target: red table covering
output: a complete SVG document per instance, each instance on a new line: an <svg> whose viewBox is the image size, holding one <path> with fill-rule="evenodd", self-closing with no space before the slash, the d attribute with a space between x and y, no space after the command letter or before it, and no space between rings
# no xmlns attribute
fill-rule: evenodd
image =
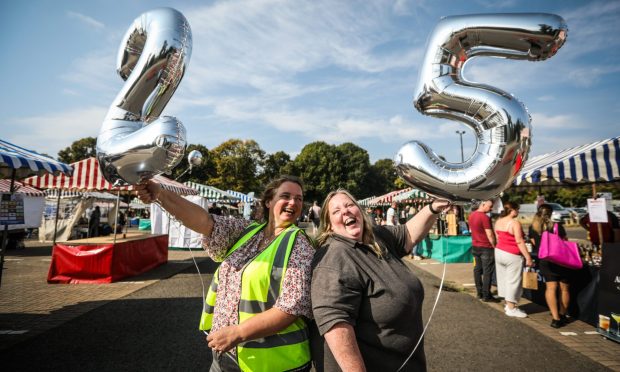
<svg viewBox="0 0 620 372"><path fill-rule="evenodd" d="M140 239L104 244L84 244L80 245L56 244L53 250L51 263L47 279L48 283L110 283L128 277L143 273L167 262L168 258L168 235L157 235L155 236L146 236Z"/></svg>

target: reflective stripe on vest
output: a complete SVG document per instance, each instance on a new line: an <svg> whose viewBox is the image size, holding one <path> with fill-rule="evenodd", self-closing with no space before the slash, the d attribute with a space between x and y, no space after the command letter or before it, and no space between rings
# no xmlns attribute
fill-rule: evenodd
<svg viewBox="0 0 620 372"><path fill-rule="evenodd" d="M241 298L239 304L239 323L269 309L274 306L281 290L282 281L297 234L301 231L297 226L292 225L282 233L266 248L246 264L242 270L241 289ZM264 338L252 340L237 346L237 357L241 371L284 371L294 369L310 363L309 337L306 323L298 317L293 323L276 334ZM208 325L210 329L217 288L217 275L215 275L207 296L206 310L211 313L202 315L209 315ZM258 232L263 226L257 226L244 234L238 243L228 252L227 256ZM201 318L201 329L208 322L203 323Z"/></svg>
<svg viewBox="0 0 620 372"><path fill-rule="evenodd" d="M219 266L214 275L206 297L199 325L199 330L208 331L212 328L212 321L215 303L216 301L216 296L219 280ZM225 258L229 256L237 249L246 242L266 225L266 223L261 224L254 222L245 228L241 235L241 238L234 244L232 248L227 251Z"/></svg>

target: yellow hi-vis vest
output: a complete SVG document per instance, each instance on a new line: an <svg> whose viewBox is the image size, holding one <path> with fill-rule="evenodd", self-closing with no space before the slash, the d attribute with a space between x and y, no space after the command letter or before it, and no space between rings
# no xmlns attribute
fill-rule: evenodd
<svg viewBox="0 0 620 372"><path fill-rule="evenodd" d="M284 231L267 247L244 266L242 270L240 302L238 308L239 324L256 315L273 307L280 293L282 280L286 271L289 258L297 235L301 231L296 225L292 225ZM241 343L236 347L238 363L241 371L288 371L307 365L310 361L309 333L307 325L303 319L297 318L292 324L274 335ZM199 326L200 330L210 331L212 325L213 311L215 307L219 273L219 267L214 276L206 297L206 302ZM253 223L247 227L242 236L237 242L227 253L226 258L262 229L266 224Z"/></svg>

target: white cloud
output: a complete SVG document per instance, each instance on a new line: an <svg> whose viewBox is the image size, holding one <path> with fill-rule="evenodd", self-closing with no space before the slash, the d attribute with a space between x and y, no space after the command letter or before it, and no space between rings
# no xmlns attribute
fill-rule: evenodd
<svg viewBox="0 0 620 372"><path fill-rule="evenodd" d="M549 115L542 113L531 113L533 130L535 135L538 135L539 131L551 132L560 130L577 129L586 129L587 125L577 117L571 114Z"/></svg>
<svg viewBox="0 0 620 372"><path fill-rule="evenodd" d="M97 30L104 29L105 27L104 23L98 21L93 18L77 12L69 11L68 10L67 15L69 18L76 19L89 26Z"/></svg>
<svg viewBox="0 0 620 372"><path fill-rule="evenodd" d="M70 62L68 71L64 73L60 76L63 80L71 83L76 86L85 88L101 94L111 94L116 91L120 91L124 81L117 75L115 67L115 53L110 50L99 50L80 57Z"/></svg>
<svg viewBox="0 0 620 372"><path fill-rule="evenodd" d="M12 128L6 135L7 140L18 145L41 153L45 153L56 158L59 151L71 145L73 141L86 137L97 137L108 108L94 107L89 107L63 112L53 113L37 116L7 119L9 124L7 128Z"/></svg>
<svg viewBox="0 0 620 372"><path fill-rule="evenodd" d="M553 101L557 98L555 96L551 95L543 95L538 97L538 100L542 102L548 102Z"/></svg>
<svg viewBox="0 0 620 372"><path fill-rule="evenodd" d="M194 48L192 70L196 65L205 66L192 72L206 89L222 85L248 86L264 92L269 90L269 84L289 80L301 73L331 66L345 70L375 73L391 69L411 66L420 52L414 48L396 51L389 55L373 53L373 48L391 39L388 9L375 2L356 3L323 1L305 2L269 1L229 1L217 3L210 7L195 9L187 13L192 29L195 43L201 41L202 49Z"/></svg>

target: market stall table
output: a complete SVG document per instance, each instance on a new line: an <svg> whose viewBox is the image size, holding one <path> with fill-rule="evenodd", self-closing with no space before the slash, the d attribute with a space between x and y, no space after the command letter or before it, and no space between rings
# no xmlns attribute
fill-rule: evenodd
<svg viewBox="0 0 620 372"><path fill-rule="evenodd" d="M168 258L168 235L155 235L140 233L127 233L125 237L118 235L115 243L113 235L83 239L55 244L52 254L52 260L48 274L48 283L108 283L117 281L124 278L141 274L167 262Z"/></svg>
<svg viewBox="0 0 620 372"><path fill-rule="evenodd" d="M430 235L419 243L418 252L423 256L435 259L441 262L450 263L462 263L473 262L473 257L471 253L471 236L444 236Z"/></svg>

